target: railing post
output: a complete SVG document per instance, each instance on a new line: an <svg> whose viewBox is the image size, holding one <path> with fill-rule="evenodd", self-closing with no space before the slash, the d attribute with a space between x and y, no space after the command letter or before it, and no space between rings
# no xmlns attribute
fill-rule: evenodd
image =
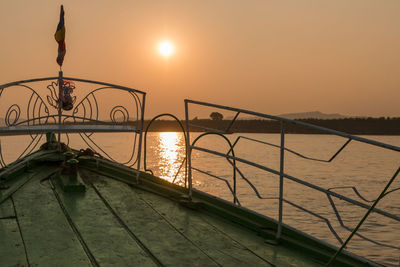
<svg viewBox="0 0 400 267"><path fill-rule="evenodd" d="M187 156L188 172L188 177L189 195L189 199L192 199L192 178L191 159L191 153L192 149L190 143L190 138L189 123L189 119L188 102L189 101L185 100L185 113L186 129L187 139L186 137L187 142L186 147L187 145L187 150L186 148L187 153L186 158Z"/></svg>
<svg viewBox="0 0 400 267"><path fill-rule="evenodd" d="M141 109L141 114L140 133L139 138L138 157L136 182L139 183L140 168L141 160L142 142L143 131L144 125L144 118L145 104L146 94L143 94L143 96L142 101L143 101Z"/></svg>
<svg viewBox="0 0 400 267"><path fill-rule="evenodd" d="M59 129L62 127L61 126L62 106L62 98L61 98L63 87L62 89L63 83L63 73L60 69L59 73L58 82L59 87L58 102L58 123ZM61 150L61 134L60 130L59 130L58 133L58 150Z"/></svg>
<svg viewBox="0 0 400 267"><path fill-rule="evenodd" d="M283 204L283 187L284 159L284 153L285 149L284 146L285 130L284 123L285 122L281 121L281 134L280 155L280 170L279 191L279 208L278 223L278 227L276 235L276 240L280 239L282 230Z"/></svg>

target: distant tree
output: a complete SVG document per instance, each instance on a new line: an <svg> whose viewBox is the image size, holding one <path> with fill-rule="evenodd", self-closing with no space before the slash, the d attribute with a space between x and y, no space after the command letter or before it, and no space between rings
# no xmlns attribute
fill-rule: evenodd
<svg viewBox="0 0 400 267"><path fill-rule="evenodd" d="M213 120L214 120L218 121L223 119L223 115L221 113L217 112L213 112L210 114L210 118Z"/></svg>

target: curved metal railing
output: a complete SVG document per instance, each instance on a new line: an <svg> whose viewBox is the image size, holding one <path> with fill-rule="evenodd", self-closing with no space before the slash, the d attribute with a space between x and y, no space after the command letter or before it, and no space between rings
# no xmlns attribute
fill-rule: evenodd
<svg viewBox="0 0 400 267"><path fill-rule="evenodd" d="M341 246L326 265L330 265L336 257L347 245L354 236L377 245L397 250L400 250L400 246L388 244L371 239L358 231L369 215L373 212L380 215L395 221L400 222L400 216L385 211L376 207L380 200L386 196L394 192L398 192L399 188L389 190L390 186L399 175L400 167L395 171L393 175L388 181L377 199L369 201L361 195L355 186L350 187L360 199L361 201L348 197L332 190L340 188L334 187L326 189L322 187L285 173L285 153L289 153L303 159L327 163L333 162L353 140L355 141L393 151L400 152L400 147L357 136L302 122L256 112L203 102L190 100L185 100L185 106L186 126L188 133L188 143L190 143L190 128L200 128L205 131L216 132L222 134L231 134L233 125L240 114L251 115L261 118L273 120L279 122L281 127L280 136L280 145L276 145L265 141L247 137L243 135L238 136L226 153L219 152L215 150L202 147L196 146L194 141L189 147L188 152L188 168L189 192L190 196L193 188L192 170L205 174L215 179L224 180L228 187L231 189L231 186L227 180L209 172L192 166L191 156L193 151L195 150L218 156L227 159L235 170L233 180L236 185L236 172L250 187L258 199L274 199L278 200L278 226L276 232L276 238L279 239L281 235L283 223L283 202L322 221L326 224L329 230ZM285 125L292 124L297 125L329 134L346 138L347 140L340 148L327 159L316 158L308 156L288 148L285 143ZM340 226L350 233L344 241L337 232L328 218L289 200L284 198L284 180L288 180L309 188L326 195L331 206L333 212ZM259 144L279 149L279 170L242 158L235 156L234 149L241 140L245 140ZM190 120L189 113L189 105L194 105L227 111L236 112L236 114L225 129L214 129L200 125L196 125L194 120ZM265 197L260 194L256 186L250 181L233 161L245 164L278 176L279 178L279 188L278 197ZM335 205L334 198L338 199L355 206L366 209L366 213L354 228L347 226L344 222L340 213ZM234 200L239 200L236 190L231 190ZM373 204L362 203L365 202Z"/></svg>
<svg viewBox="0 0 400 267"><path fill-rule="evenodd" d="M153 124L153 122L161 117L170 117L174 119L177 122L181 129L183 134L184 134L185 144L185 156L180 165L172 181L174 184L182 167L184 163L185 165L185 176L184 174L185 180L184 186L187 187L187 160L186 162L187 156L187 139L184 127L180 120L175 116L172 114L167 113L163 113L156 116L151 119L148 124L145 130L144 142L143 157L143 161L144 171L153 174L152 170L147 168L147 135L151 125Z"/></svg>
<svg viewBox="0 0 400 267"><path fill-rule="evenodd" d="M30 153L37 147L45 131L55 130L58 134L58 142L61 142L61 134L65 135L66 144L70 142L69 133L77 133L86 145L106 158L117 162L115 155L110 153L107 148L95 141L94 137L100 132L124 132L133 134L131 150L126 160L118 161L122 164L140 169L140 160L146 92L126 87L102 82L63 76L61 70L58 77L53 77L23 80L0 85L0 114L5 114L5 118L0 118L0 122L6 127L0 127L0 135L24 134L29 136L29 140L25 150L17 156L17 160ZM73 85L67 93L70 98L69 108L64 108L63 103L65 99L66 82ZM4 167L9 163L4 160L2 147L0 141L0 165Z"/></svg>

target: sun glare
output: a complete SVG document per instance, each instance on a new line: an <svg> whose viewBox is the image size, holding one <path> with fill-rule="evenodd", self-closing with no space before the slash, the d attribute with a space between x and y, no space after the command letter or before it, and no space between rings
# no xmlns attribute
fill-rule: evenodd
<svg viewBox="0 0 400 267"><path fill-rule="evenodd" d="M161 172L160 177L172 182L177 174L180 165L182 160L182 136L175 132L161 132L159 136L160 140L159 152L160 156L160 163L162 174Z"/></svg>
<svg viewBox="0 0 400 267"><path fill-rule="evenodd" d="M163 41L158 45L158 49L161 55L163 55L165 57L169 57L174 51L174 47L172 43L168 41Z"/></svg>

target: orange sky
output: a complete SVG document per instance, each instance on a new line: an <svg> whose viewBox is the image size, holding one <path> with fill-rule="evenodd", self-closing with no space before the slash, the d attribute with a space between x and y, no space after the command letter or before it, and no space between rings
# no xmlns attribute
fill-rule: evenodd
<svg viewBox="0 0 400 267"><path fill-rule="evenodd" d="M325 113L341 113L346 115L381 116L400 116L400 0L390 0L288 1L244 0L162 1L131 1L115 0L79 1L64 1L67 51L63 66L64 74L68 76L111 82L139 89L148 92L146 118L166 111L183 117L183 99L187 98L249 109L270 114L311 111L318 110ZM36 77L56 76L59 71L56 62L57 46L53 36L58 22L60 1L48 0L23 1L19 0L1 0L0 5L0 83ZM175 53L167 60L157 52L157 44L164 39L170 39L175 45Z"/></svg>

